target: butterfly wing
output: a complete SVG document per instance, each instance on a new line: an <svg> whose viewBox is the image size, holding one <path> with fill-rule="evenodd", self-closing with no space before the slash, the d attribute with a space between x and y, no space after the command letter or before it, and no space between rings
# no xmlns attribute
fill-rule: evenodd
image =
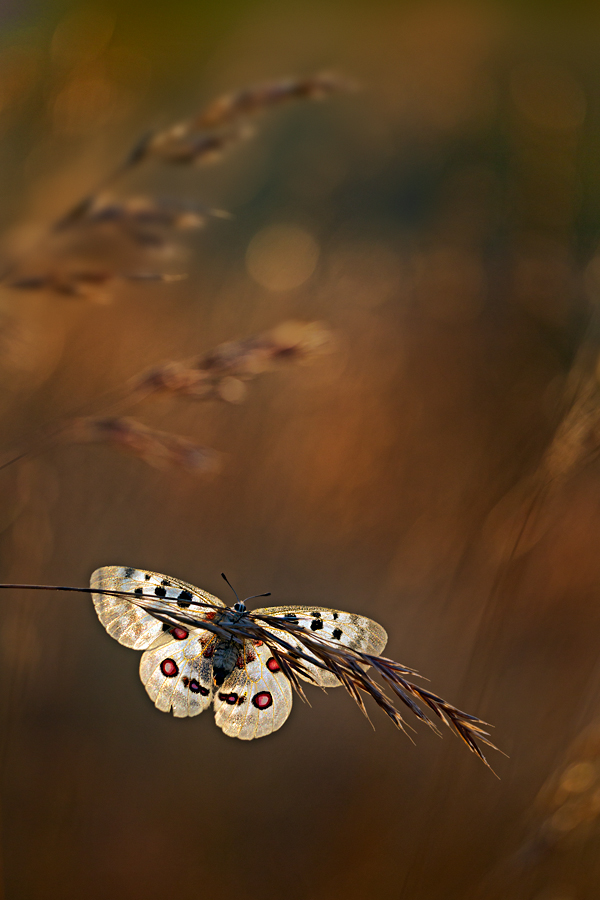
<svg viewBox="0 0 600 900"><path fill-rule="evenodd" d="M226 735L244 740L250 740L268 735L280 728L289 716L292 706L292 690L290 682L281 670L268 647L263 642L245 641L243 651L233 672L216 691L214 698L215 721Z"/></svg>
<svg viewBox="0 0 600 900"><path fill-rule="evenodd" d="M380 655L387 642L387 634L381 625L364 616L315 606L311 607L290 605L253 610L252 615L264 615L278 617L305 628L318 636L334 643L372 655ZM340 686L340 680L330 672L308 663L304 664L314 680L303 678L311 683L327 688ZM309 656L313 656L291 633L281 631L260 623Z"/></svg>
<svg viewBox="0 0 600 900"><path fill-rule="evenodd" d="M158 709L164 712L172 710L175 717L197 716L209 706L213 698L212 653L217 639L207 631L195 628L189 632L185 628L178 627L167 633L163 633L150 648L143 653L140 663L140 677L148 694Z"/></svg>
<svg viewBox="0 0 600 900"><path fill-rule="evenodd" d="M158 573L122 566L108 566L97 569L92 575L90 582L91 588L128 592L136 596L173 603L183 609L197 602L223 607L223 602L209 593L178 579ZM109 634L123 645L138 650L145 650L163 634L163 623L125 598L96 594L91 594L98 617ZM196 609L201 616L205 608L201 606Z"/></svg>

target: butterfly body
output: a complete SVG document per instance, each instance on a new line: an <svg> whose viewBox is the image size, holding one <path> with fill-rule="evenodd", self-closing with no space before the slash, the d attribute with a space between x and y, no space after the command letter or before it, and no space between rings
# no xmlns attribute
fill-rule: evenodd
<svg viewBox="0 0 600 900"><path fill-rule="evenodd" d="M381 626L366 617L329 609L301 606L274 607L247 612L243 602L228 608L219 598L194 586L162 574L126 567L110 566L97 569L91 577L92 596L98 617L110 635L126 646L143 651L140 663L140 678L157 709L182 717L198 715L212 704L217 725L229 736L249 740L267 735L279 729L291 713L292 685L267 642L213 632L258 621L276 645L279 638L304 651L295 633L272 624L273 618L305 630L321 638L377 656L385 646L387 635ZM322 687L335 687L341 683L333 673L307 660L301 678ZM194 627L173 622L173 615L182 611L194 614ZM169 621L163 621L139 604L146 604ZM118 591L119 597L93 592L94 588L103 591ZM308 652L308 660L316 658Z"/></svg>
<svg viewBox="0 0 600 900"><path fill-rule="evenodd" d="M215 686L220 687L233 671L236 665L243 656L244 649L243 642L235 639L226 640L218 638L211 647L212 657L213 679ZM244 604L237 602L233 608L226 607L222 610L217 610L212 621L217 625L226 626L242 622L247 612Z"/></svg>
<svg viewBox="0 0 600 900"><path fill-rule="evenodd" d="M224 641L217 641L214 649L212 661L213 669L213 679L216 686L221 686L226 679L232 673L243 650L243 645L236 640Z"/></svg>

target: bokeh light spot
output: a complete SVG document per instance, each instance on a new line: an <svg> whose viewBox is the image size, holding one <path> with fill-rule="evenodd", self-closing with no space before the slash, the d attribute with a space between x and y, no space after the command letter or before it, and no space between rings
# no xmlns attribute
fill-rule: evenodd
<svg viewBox="0 0 600 900"><path fill-rule="evenodd" d="M263 229L256 234L249 244L246 255L246 264L248 272L257 283L271 291L286 291L300 286L312 275L316 267L319 255L319 247L309 232L300 227L292 225L275 225Z"/></svg>

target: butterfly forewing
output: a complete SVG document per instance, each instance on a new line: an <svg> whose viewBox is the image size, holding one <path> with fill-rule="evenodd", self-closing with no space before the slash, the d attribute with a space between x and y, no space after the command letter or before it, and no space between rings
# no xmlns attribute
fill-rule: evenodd
<svg viewBox="0 0 600 900"><path fill-rule="evenodd" d="M220 688L215 689L214 704L216 724L229 736L245 740L250 740L268 735L280 728L289 716L292 706L292 691L290 682L281 670L267 645L261 642L245 641L243 651L236 667Z"/></svg>
<svg viewBox="0 0 600 900"><path fill-rule="evenodd" d="M223 602L211 594L183 581L162 574L130 567L108 566L97 569L92 575L90 582L92 588L132 593L132 597L173 604L178 608L190 608L200 616L211 611L204 604L223 607ZM163 632L163 623L124 597L112 597L101 594L91 594L98 617L109 634L123 645L138 650L147 649Z"/></svg>
<svg viewBox="0 0 600 900"><path fill-rule="evenodd" d="M252 615L278 617L300 626L316 636L341 645L372 655L380 655L387 642L387 633L379 624L364 616L315 606L314 607L293 605L252 610ZM309 663L304 663L312 678L303 679L323 687L335 687L340 685L338 678L330 672ZM313 656L292 634L274 629L265 624L266 630L274 630L279 636L309 656Z"/></svg>
<svg viewBox="0 0 600 900"><path fill-rule="evenodd" d="M209 633L200 629L194 629L188 633L186 629L177 628L171 633L162 634L142 656L140 663L140 677L148 694L158 709L164 712L172 711L175 717L197 716L209 706L213 698L212 651L217 639Z"/></svg>

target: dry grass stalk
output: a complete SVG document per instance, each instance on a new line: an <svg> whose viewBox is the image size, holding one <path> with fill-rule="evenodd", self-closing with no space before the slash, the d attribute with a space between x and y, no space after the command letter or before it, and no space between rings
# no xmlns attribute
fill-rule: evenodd
<svg viewBox="0 0 600 900"><path fill-rule="evenodd" d="M45 245L38 247L38 259L28 259L28 265L12 266L2 280L15 290L47 292L56 296L106 302L118 282L179 280L183 275L153 271L157 251L173 250L173 234L201 227L209 217L227 217L223 211L209 209L187 201L166 201L143 197L118 199L105 192L117 179L151 156L166 162L200 161L232 139L231 129L245 130L247 118L292 99L319 98L350 86L332 75L318 75L305 78L271 82L241 90L217 99L195 118L142 138L120 168L103 181L101 188L85 197L53 225ZM35 439L35 446L9 455L1 468L32 453L68 439L80 441L101 441L134 454L153 465L174 465L197 471L205 471L208 451L187 443L185 438L158 433L140 423L120 417L124 409L151 394L166 392L198 399L217 399L238 403L245 397L247 381L281 361L304 361L326 346L330 335L320 323L286 322L267 332L241 341L224 344L205 356L152 368L133 379L129 385L113 394L108 408L104 405L102 418L95 410L93 416L69 418ZM225 135L217 130L230 129Z"/></svg>
<svg viewBox="0 0 600 900"><path fill-rule="evenodd" d="M331 345L331 333L323 323L289 320L269 330L239 341L221 344L207 354L185 361L173 362L149 369L132 378L128 384L110 393L110 401L103 404L99 401L93 415L68 417L33 440L27 448L9 453L0 466L0 470L25 457L65 443L104 443L120 451L135 455L144 462L159 468L175 467L198 474L214 472L218 465L218 452L199 446L182 436L154 430L133 419L122 416L122 412L144 399L160 393L167 393L195 400L219 400L231 403L241 402L245 396L247 382L278 365L307 362L325 352Z"/></svg>
<svg viewBox="0 0 600 900"><path fill-rule="evenodd" d="M485 729L489 726L477 717L464 712L436 695L407 680L408 675L419 676L416 671L385 657L373 656L318 636L307 629L279 617L247 614L236 623L208 621L189 608L183 609L172 603L140 598L128 592L94 589L95 593L126 598L168 626L183 625L203 628L225 639L263 641L269 648L301 698L306 699L298 675L313 680L304 663L308 662L335 675L368 719L362 695L369 695L400 730L406 732L407 724L392 700L365 667L369 667L377 673L392 692L418 718L439 734L438 728L422 706L432 712L458 735L470 749L489 767L479 743L496 749ZM287 634L295 640L294 644L264 627L269 626ZM219 609L203 601L194 600L191 605L196 608Z"/></svg>
<svg viewBox="0 0 600 900"><path fill-rule="evenodd" d="M155 272L118 272L89 268L79 270L55 269L40 275L30 275L16 278L8 282L8 286L14 289L32 291L47 291L65 297L105 302L109 299L107 289L117 281L169 282L178 281L186 276Z"/></svg>
<svg viewBox="0 0 600 900"><path fill-rule="evenodd" d="M541 478L549 484L556 485L585 465L598 455L600 448L600 390L596 377L589 377L581 383L564 417L559 424L552 441L541 462L539 473Z"/></svg>
<svg viewBox="0 0 600 900"><path fill-rule="evenodd" d="M336 91L347 90L351 87L349 82L331 74L318 74L310 77L269 82L245 88L225 95L212 102L203 112L188 121L182 122L149 136L136 147L128 159L129 166L136 165L147 158L154 157L169 163L183 164L211 162L217 159L232 145L253 135L254 131L247 120L271 108L292 100L303 99L321 99Z"/></svg>
<svg viewBox="0 0 600 900"><path fill-rule="evenodd" d="M118 230L121 235L140 245L156 248L163 248L167 245L171 231L188 231L203 227L210 218L231 218L225 210L212 209L190 200L156 199L143 196L136 196L122 199L114 198L107 194L103 194L96 197L76 223L78 227L99 230Z"/></svg>
<svg viewBox="0 0 600 900"><path fill-rule="evenodd" d="M63 436L70 442L79 443L105 443L134 456L156 468L180 468L192 473L201 473L214 472L218 467L218 455L215 451L202 447L183 437L152 429L131 418L121 417L85 417L73 421Z"/></svg>
<svg viewBox="0 0 600 900"><path fill-rule="evenodd" d="M186 164L213 161L221 157L224 151L254 133L248 121L259 113L294 99L315 99L324 97L337 90L348 89L349 84L332 75L315 75L309 77L271 82L243 89L217 99L197 116L144 136L136 145L119 167L102 181L100 185L54 222L50 229L24 258L8 267L0 281L12 289L42 291L56 296L106 300L111 296L107 289L113 282L143 278L167 281L174 279L172 275L155 272L158 252L164 257L167 249L173 257L181 233L202 226L209 217L227 217L226 213L185 201L168 201L149 198L117 198L106 194L119 180L145 161L152 160L169 164Z"/></svg>
<svg viewBox="0 0 600 900"><path fill-rule="evenodd" d="M187 121L179 122L159 131L149 133L139 140L119 167L103 181L99 189L82 199L54 224L54 230L59 231L69 227L87 217L97 202L98 194L112 186L116 181L146 160L154 158L166 163L185 164L216 161L228 147L253 133L245 119L291 99L319 99L336 91L349 90L351 83L335 76L323 74L296 79L274 81L225 95L212 102L205 111ZM218 131L227 125L226 131Z"/></svg>
<svg viewBox="0 0 600 900"><path fill-rule="evenodd" d="M331 333L323 323L289 320L267 331L239 341L221 344L208 354L185 361L172 362L147 370L131 381L132 399L138 400L157 392L178 394L197 399L220 399L229 402L239 402L245 395L245 383L281 363L305 362L325 351L331 344Z"/></svg>
<svg viewBox="0 0 600 900"><path fill-rule="evenodd" d="M597 374L589 375L576 366L571 374L562 403L564 412L558 423L552 439L533 474L522 479L501 499L488 518L486 530L496 543L504 545L499 557L506 563L531 549L543 536L554 520L553 503L567 483L600 455L600 387Z"/></svg>
<svg viewBox="0 0 600 900"><path fill-rule="evenodd" d="M600 820L600 726L596 724L585 729L572 746L564 763L556 769L541 789L535 804L539 824L530 843L540 850L551 851L589 839L591 826L597 827Z"/></svg>
<svg viewBox="0 0 600 900"><path fill-rule="evenodd" d="M353 89L353 83L332 73L321 73L309 77L262 83L222 96L209 105L193 124L195 128L213 128L228 124L243 117L253 116L275 106L291 100L304 99L322 99L337 91Z"/></svg>
<svg viewBox="0 0 600 900"><path fill-rule="evenodd" d="M541 888L552 872L551 865L553 860L562 861L571 850L580 853L588 842L598 839L600 819L600 726L597 722L583 731L572 745L564 761L549 777L539 792L530 814L530 825L527 836L515 852L498 863L487 875L476 894L478 898L503 897L547 896ZM552 886L548 880L546 887Z"/></svg>

